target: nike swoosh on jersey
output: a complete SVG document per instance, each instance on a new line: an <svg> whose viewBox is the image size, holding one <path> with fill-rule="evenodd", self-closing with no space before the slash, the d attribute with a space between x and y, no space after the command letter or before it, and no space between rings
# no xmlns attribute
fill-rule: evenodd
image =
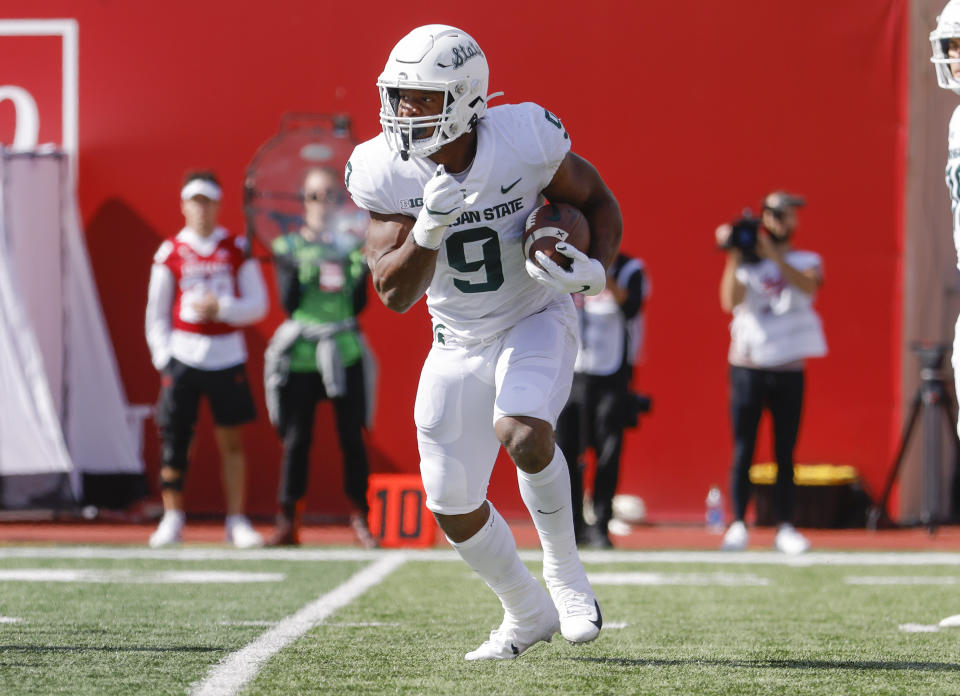
<svg viewBox="0 0 960 696"><path fill-rule="evenodd" d="M580 293L584 292L590 288L590 286L589 285L585 285L579 290L575 292Z"/></svg>
<svg viewBox="0 0 960 696"><path fill-rule="evenodd" d="M522 180L522 176L509 185L505 186L501 185L501 193L504 194L508 193L508 192Z"/></svg>
<svg viewBox="0 0 960 696"><path fill-rule="evenodd" d="M564 508L562 506L553 511L544 511L538 508L536 512L547 515L554 514Z"/></svg>
<svg viewBox="0 0 960 696"><path fill-rule="evenodd" d="M455 208L448 211L440 211L432 210L427 207L425 208L428 214L433 215L447 215L454 212Z"/></svg>

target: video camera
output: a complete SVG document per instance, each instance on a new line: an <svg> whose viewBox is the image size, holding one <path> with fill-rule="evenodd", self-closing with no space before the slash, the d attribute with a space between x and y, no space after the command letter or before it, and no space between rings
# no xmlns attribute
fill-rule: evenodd
<svg viewBox="0 0 960 696"><path fill-rule="evenodd" d="M731 223L732 230L726 242L720 248L724 250L735 248L740 250L743 263L757 263L760 259L756 252L756 248L760 224L760 218L754 215L751 209L745 208L740 218Z"/></svg>

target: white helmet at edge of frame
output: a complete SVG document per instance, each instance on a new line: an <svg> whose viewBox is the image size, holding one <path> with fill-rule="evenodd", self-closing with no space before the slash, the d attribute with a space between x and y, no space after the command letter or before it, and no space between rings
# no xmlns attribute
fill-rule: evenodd
<svg viewBox="0 0 960 696"><path fill-rule="evenodd" d="M929 34L932 50L932 56L931 61L935 66L938 83L940 87L951 90L960 95L960 80L953 76L950 65L960 63L960 57L950 58L948 54L948 41L953 38L960 40L960 0L950 0L937 19L937 27Z"/></svg>

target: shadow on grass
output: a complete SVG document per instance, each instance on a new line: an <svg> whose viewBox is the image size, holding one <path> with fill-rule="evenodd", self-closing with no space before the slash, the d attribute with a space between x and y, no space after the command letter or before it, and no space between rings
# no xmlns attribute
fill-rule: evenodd
<svg viewBox="0 0 960 696"><path fill-rule="evenodd" d="M960 663L893 661L863 661L841 660L836 661L822 660L729 660L707 659L636 659L607 657L576 657L574 661L589 662L614 666L632 667L710 665L739 668L822 669L879 670L909 670L939 672L960 672Z"/></svg>
<svg viewBox="0 0 960 696"><path fill-rule="evenodd" d="M218 647L196 646L162 647L126 646L46 646L0 645L0 653L9 652L27 653L38 652L83 652L87 651L110 652L190 652L194 653L215 652L228 652L226 648Z"/></svg>

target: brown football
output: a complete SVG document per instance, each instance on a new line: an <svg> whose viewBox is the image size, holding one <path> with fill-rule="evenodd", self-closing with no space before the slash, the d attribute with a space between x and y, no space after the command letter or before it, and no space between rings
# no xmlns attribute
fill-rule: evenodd
<svg viewBox="0 0 960 696"><path fill-rule="evenodd" d="M525 256L537 263L534 252L541 251L563 268L569 268L573 260L555 250L556 243L563 241L586 253L590 242L590 233L589 224L581 212L573 206L562 203L549 203L533 210L527 218L522 239Z"/></svg>

